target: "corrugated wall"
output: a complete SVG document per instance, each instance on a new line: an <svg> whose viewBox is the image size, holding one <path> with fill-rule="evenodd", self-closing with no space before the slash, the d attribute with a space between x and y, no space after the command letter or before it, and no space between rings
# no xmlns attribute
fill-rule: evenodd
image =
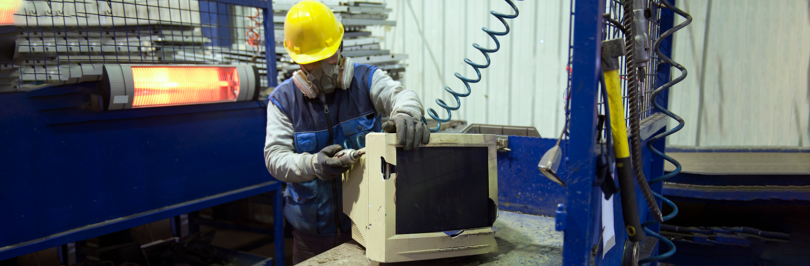
<svg viewBox="0 0 810 266"><path fill-rule="evenodd" d="M810 22L808 17L810 2L806 0L761 1L753 0L690 0L678 2L678 6L690 13L694 19L692 25L676 35L675 40L674 58L689 69L689 77L671 92L670 107L687 121L685 129L669 138L669 145L705 146L810 146L808 134L809 95L808 78L810 67Z"/></svg>
<svg viewBox="0 0 810 266"><path fill-rule="evenodd" d="M512 30L509 35L499 38L502 46L499 52L491 56L492 66L482 71L482 82L472 85L472 95L461 99L461 109L453 114L453 119L465 120L471 123L535 126L544 137L556 137L563 125L563 94L567 78L565 70L568 54L569 16L570 0L549 1L515 1L521 13L518 18L508 21ZM471 46L474 42L486 47L494 47L494 42L480 28L485 27L501 31L504 26L488 11L493 10L503 13L512 13L511 9L504 1L462 0L435 1L427 0L386 0L387 6L394 9L389 18L398 22L396 27L374 29L374 35L384 37L383 46L395 53L405 53L409 54L408 65L404 80L405 86L416 91L421 97L426 106L434 108L444 118L447 112L435 103L435 98L441 98L450 105L455 105L455 100L443 90L446 85L457 91L465 92L464 84L452 75L456 72L468 77L475 77L474 70L463 62L464 57L479 63L485 62L484 56Z"/></svg>
<svg viewBox="0 0 810 266"><path fill-rule="evenodd" d="M808 123L810 119L808 76L810 72L810 5L807 0L762 1L758 0L678 0L679 7L691 13L694 19L693 24L675 35L674 58L689 69L689 77L671 92L671 108L686 120L686 128L668 139L670 145L693 146L810 146ZM452 118L477 123L535 126L544 137L556 137L563 124L563 93L567 78L565 70L568 43L570 0L515 1L522 14L516 19L508 21L514 31L502 39L502 50L492 56L492 66L482 72L483 82L472 85L472 95L462 99L462 108ZM463 92L463 84L453 76L454 71L470 77L475 72L462 61L466 56L476 62L484 62L483 56L470 45L474 42L490 47L494 44L480 27L502 29L500 22L489 14L489 10L512 12L504 1L475 1L385 0L392 9L391 18L398 23L396 27L374 29L375 35L384 36L384 47L396 53L407 53L410 57L404 81L406 86L418 92L428 107L438 108L434 101L438 96L454 106L454 101L442 88L446 85ZM446 112L440 108L436 110L445 118Z"/></svg>

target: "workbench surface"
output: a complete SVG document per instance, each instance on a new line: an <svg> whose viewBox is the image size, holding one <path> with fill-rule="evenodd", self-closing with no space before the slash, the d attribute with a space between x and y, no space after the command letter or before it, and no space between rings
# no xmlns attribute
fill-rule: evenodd
<svg viewBox="0 0 810 266"><path fill-rule="evenodd" d="M563 232L554 231L554 218L510 212L499 211L499 216L494 225L496 231L495 236L499 250L493 253L463 257L399 263L377 263L366 258L364 248L353 241L341 245L299 264L303 266L318 265L356 265L360 266L383 265L562 265Z"/></svg>

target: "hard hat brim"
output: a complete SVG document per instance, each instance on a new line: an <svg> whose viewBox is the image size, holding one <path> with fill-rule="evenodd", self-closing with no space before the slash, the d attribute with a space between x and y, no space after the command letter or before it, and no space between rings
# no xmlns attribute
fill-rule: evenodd
<svg viewBox="0 0 810 266"><path fill-rule="evenodd" d="M338 25L340 30L340 34L337 41L331 45L325 48L320 51L305 53L296 53L291 50L287 45L286 39L284 43L284 47L287 52L295 63L300 64L308 64L323 60L328 58L335 54L340 47L345 32L342 23L336 22Z"/></svg>

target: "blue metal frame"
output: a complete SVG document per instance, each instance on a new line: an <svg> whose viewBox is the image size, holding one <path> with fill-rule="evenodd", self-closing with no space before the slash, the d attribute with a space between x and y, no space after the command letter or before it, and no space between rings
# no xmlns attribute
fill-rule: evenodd
<svg viewBox="0 0 810 266"><path fill-rule="evenodd" d="M590 263L592 246L598 237L597 223L599 203L599 188L594 186L596 160L597 100L598 79L600 60L602 21L601 13L604 9L604 0L577 0L574 6L572 70L570 116L567 169L568 175L566 209L567 215L564 238L563 265L586 265Z"/></svg>
<svg viewBox="0 0 810 266"><path fill-rule="evenodd" d="M203 1L199 2L200 18L201 24L203 25L201 30L207 37L211 38L211 42L203 45L207 46L217 46L230 47L233 41L231 38L231 16L229 6L228 4L214 2Z"/></svg>
<svg viewBox="0 0 810 266"><path fill-rule="evenodd" d="M600 57L603 24L602 13L605 9L605 0L574 0L572 22L573 32L571 66L570 134L567 150L567 191L563 265L589 265L593 254L596 265L617 265L621 263L622 248L626 237L621 213L620 194L614 198L614 220L616 236L616 245L602 259L599 240L601 230L600 207L601 188L594 186L596 159L597 104ZM647 179L659 176L663 173L663 159L653 156L646 146L646 140L643 141L643 162ZM655 87L659 86L670 79L670 69L667 64L658 67ZM673 27L673 13L668 10L662 10L660 33ZM642 221L651 218L638 188L636 188L637 204ZM662 43L662 50L665 54L671 55L671 36ZM657 149L664 150L666 144L662 141L654 144ZM661 194L661 184L656 184L651 188ZM662 100L666 107L667 93L662 93ZM657 225L651 229L658 231ZM657 247L652 253L657 255ZM593 253L598 249L600 254Z"/></svg>
<svg viewBox="0 0 810 266"><path fill-rule="evenodd" d="M275 64L276 61L275 46L273 19L273 12L272 1L250 0L206 0L208 1L228 4L245 6L258 8L262 9L263 19L264 17L263 24L265 31L265 52L267 67L268 87L277 87L277 70Z"/></svg>
<svg viewBox="0 0 810 266"><path fill-rule="evenodd" d="M538 162L546 151L555 146L557 140L537 137L515 136L508 136L510 152L498 152L498 198L499 210L514 211L538 215L554 216L557 204L565 202L565 188L553 182L541 174L537 166ZM562 181L567 181L567 171L565 162L561 162L557 175ZM565 155L565 143L561 143Z"/></svg>
<svg viewBox="0 0 810 266"><path fill-rule="evenodd" d="M270 176L262 163L260 148L264 141L264 126L266 122L266 102L259 101L138 109L96 113L80 107L99 87L94 82L75 85L54 87L27 92L0 93L0 125L0 138L7 141L0 153L0 161L4 162L0 175L4 177L4 186L0 188L0 212L4 217L0 222L0 260L6 259L168 218L258 194L274 191L274 240L276 265L284 265L284 227L281 184ZM213 2L261 8L264 18L268 87L277 87L275 48L272 19L272 1L246 0L208 0Z"/></svg>
<svg viewBox="0 0 810 266"><path fill-rule="evenodd" d="M210 207L266 192L275 191L280 191L281 183L278 181L270 181L260 184L219 194L161 208L116 219L88 225L84 227L68 231L16 245L0 248L0 261L67 243L91 238L102 235L161 220L166 219L193 211Z"/></svg>

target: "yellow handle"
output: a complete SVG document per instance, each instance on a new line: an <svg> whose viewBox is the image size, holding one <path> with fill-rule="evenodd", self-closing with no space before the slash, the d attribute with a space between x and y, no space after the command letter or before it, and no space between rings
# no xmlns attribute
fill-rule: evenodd
<svg viewBox="0 0 810 266"><path fill-rule="evenodd" d="M604 71L604 76L606 85L606 89L608 96L608 103L610 114L611 129L613 134L614 150L617 158L626 158L630 156L628 143L623 102L622 97L620 76L618 70Z"/></svg>

